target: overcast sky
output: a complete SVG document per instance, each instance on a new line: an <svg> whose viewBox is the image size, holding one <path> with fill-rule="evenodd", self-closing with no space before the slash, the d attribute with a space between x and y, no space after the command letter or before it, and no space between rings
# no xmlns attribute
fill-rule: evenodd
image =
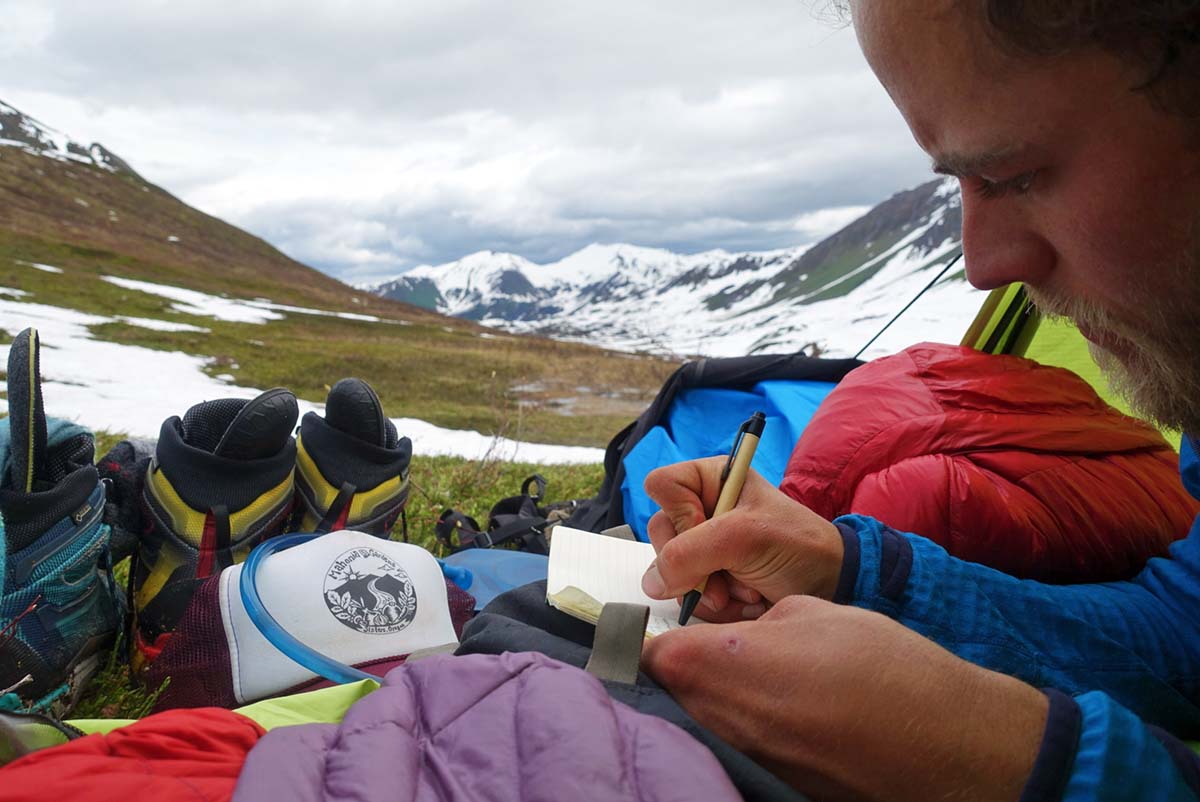
<svg viewBox="0 0 1200 802"><path fill-rule="evenodd" d="M83 142L100 141L148 178L200 209L248 229L300 260L350 281L390 276L419 264L438 264L483 249L515 252L537 262L554 261L591 242L625 242L686 252L764 250L804 244L831 232L867 206L931 177L928 164L859 53L852 31L822 20L807 0L681 1L461 0L206 0L0 0L0 99Z"/></svg>

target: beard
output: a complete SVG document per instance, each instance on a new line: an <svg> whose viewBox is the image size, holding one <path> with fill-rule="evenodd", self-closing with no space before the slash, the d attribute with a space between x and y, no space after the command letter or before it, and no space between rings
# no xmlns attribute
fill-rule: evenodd
<svg viewBox="0 0 1200 802"><path fill-rule="evenodd" d="M1026 285L1026 290L1032 302L1045 316L1072 321L1088 338L1089 351L1105 375L1113 391L1123 398L1138 415L1162 428L1195 433L1200 432L1200 345L1194 338L1195 325L1200 312L1200 254L1194 254L1163 274L1171 278L1158 284L1166 297L1156 297L1143 285L1130 290L1128 308L1136 310L1140 318L1135 325L1121 320L1108 310L1085 299L1062 297Z"/></svg>

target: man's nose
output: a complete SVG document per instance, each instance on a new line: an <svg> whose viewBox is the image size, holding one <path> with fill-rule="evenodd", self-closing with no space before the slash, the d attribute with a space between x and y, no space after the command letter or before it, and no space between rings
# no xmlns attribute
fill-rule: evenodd
<svg viewBox="0 0 1200 802"><path fill-rule="evenodd" d="M1031 226L1024 209L1019 206L1019 199L1003 197L989 200L977 197L972 188L964 187L962 195L963 213L962 233L966 276L970 283L978 289L989 290L1014 282L1021 282L1038 286L1054 268L1055 254L1053 247Z"/></svg>

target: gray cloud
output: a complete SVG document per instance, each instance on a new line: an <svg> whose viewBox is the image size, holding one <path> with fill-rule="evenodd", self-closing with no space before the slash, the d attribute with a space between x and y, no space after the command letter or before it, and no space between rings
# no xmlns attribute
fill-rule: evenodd
<svg viewBox="0 0 1200 802"><path fill-rule="evenodd" d="M260 234L292 255L337 275L357 279L453 259L479 249L511 250L538 261L558 258L592 241L622 241L686 251L764 249L803 244L819 234L815 222L839 218L819 211L871 204L928 176L927 164L859 54L851 33L818 21L802 0L574 3L552 0L396 2L178 2L112 0L85 12L68 0L0 0L0 98L81 139L102 141L150 178L203 209Z"/></svg>

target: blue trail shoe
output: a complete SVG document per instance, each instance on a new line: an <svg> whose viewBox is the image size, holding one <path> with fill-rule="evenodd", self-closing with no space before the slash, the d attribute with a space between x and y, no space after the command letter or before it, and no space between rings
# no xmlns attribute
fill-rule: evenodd
<svg viewBox="0 0 1200 802"><path fill-rule="evenodd" d="M94 442L90 431L69 422L45 418L39 374L39 342L36 330L28 329L17 336L10 349L7 373L9 416L0 423L0 681L0 709L45 711L61 717L72 707L83 687L101 664L119 629L120 603L111 574L108 526L102 522L106 491L93 464Z"/></svg>

